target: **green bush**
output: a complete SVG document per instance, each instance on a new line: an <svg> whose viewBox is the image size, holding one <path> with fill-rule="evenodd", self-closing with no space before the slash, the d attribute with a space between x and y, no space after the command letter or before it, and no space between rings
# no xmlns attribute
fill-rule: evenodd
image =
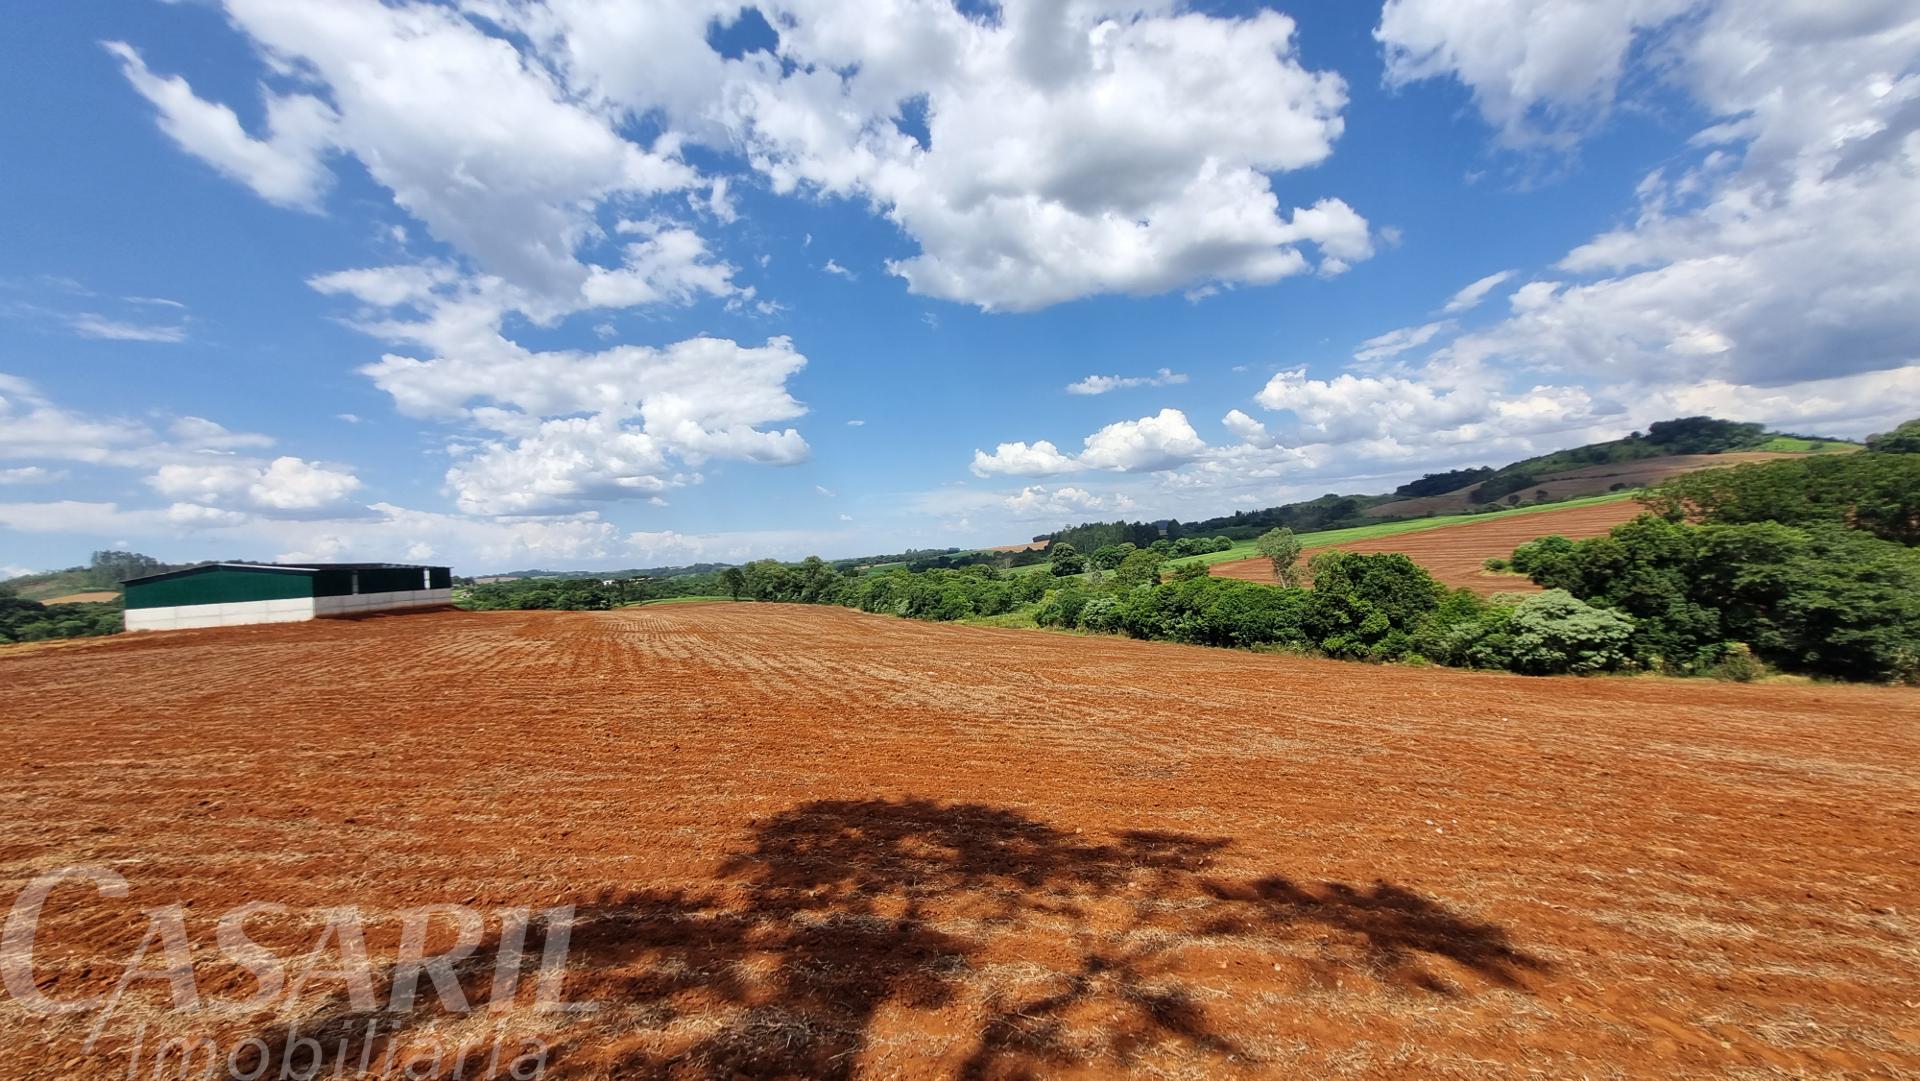
<svg viewBox="0 0 1920 1081"><path fill-rule="evenodd" d="M1602 537L1578 542L1549 537L1517 548L1512 563L1538 583L1631 617L1635 622L1629 651L1642 665L1683 673L1709 670L1724 658L1729 640L1747 643L1758 660L1780 670L1848 679L1881 681L1903 679L1920 647L1920 552L1829 521L1797 527L1773 522L1691 526L1645 514Z"/></svg>
<svg viewBox="0 0 1920 1081"><path fill-rule="evenodd" d="M1730 643L1719 661L1708 670L1708 674L1719 680L1744 683L1759 679L1766 673L1765 665L1756 658L1749 647L1743 643Z"/></svg>
<svg viewBox="0 0 1920 1081"><path fill-rule="evenodd" d="M1635 625L1632 619L1614 611L1590 606L1563 590L1551 590L1525 599L1513 609L1504 629L1507 667L1525 674L1588 674L1618 670L1629 663L1628 649Z"/></svg>
<svg viewBox="0 0 1920 1081"><path fill-rule="evenodd" d="M1049 546L1047 552L1052 564L1052 574L1057 577L1062 577L1081 574L1086 570L1086 561L1070 543L1057 542Z"/></svg>
<svg viewBox="0 0 1920 1081"><path fill-rule="evenodd" d="M1120 599L1112 594L1094 596L1082 606L1078 615L1078 624L1085 629L1098 632L1112 632L1119 629Z"/></svg>
<svg viewBox="0 0 1920 1081"><path fill-rule="evenodd" d="M1397 553L1350 553L1333 550L1316 555L1311 564L1313 582L1304 625L1310 638L1329 656L1373 660L1394 660L1406 654L1412 645L1411 635L1426 615L1437 608L1446 591L1407 556Z"/></svg>
<svg viewBox="0 0 1920 1081"><path fill-rule="evenodd" d="M1073 582L1048 594L1035 615L1035 622L1042 626L1056 626L1066 628L1073 628L1079 625L1081 612L1095 595L1089 590Z"/></svg>
<svg viewBox="0 0 1920 1081"><path fill-rule="evenodd" d="M1124 589L1157 583L1161 565L1166 561L1166 556L1150 548L1131 552L1124 557L1115 571L1114 581L1117 587Z"/></svg>
<svg viewBox="0 0 1920 1081"><path fill-rule="evenodd" d="M1118 628L1133 637L1208 645L1242 647L1277 644L1306 645L1302 619L1306 604L1306 591L1283 589L1230 579L1198 577L1132 590L1124 595L1119 609Z"/></svg>
<svg viewBox="0 0 1920 1081"><path fill-rule="evenodd" d="M1506 667L1505 630L1513 605L1486 601L1469 590L1461 589L1445 594L1437 606L1420 621L1412 635L1411 649L1419 655L1439 664L1458 667L1501 668Z"/></svg>

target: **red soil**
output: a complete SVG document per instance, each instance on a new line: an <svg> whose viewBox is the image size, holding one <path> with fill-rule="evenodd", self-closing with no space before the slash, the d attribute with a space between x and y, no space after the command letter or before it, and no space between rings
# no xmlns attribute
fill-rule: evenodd
<svg viewBox="0 0 1920 1081"><path fill-rule="evenodd" d="M1487 572L1483 566L1488 557L1509 558L1516 546L1539 537L1557 534L1576 539L1598 536L1643 512L1644 508L1630 500L1566 509L1508 516L1373 539L1305 549L1302 560L1325 548L1362 553L1401 552L1427 569L1437 580L1450 587L1466 587L1484 595L1506 592L1534 592L1540 588L1517 574ZM1255 558L1214 564L1210 572L1217 576L1270 583L1274 581L1270 560Z"/></svg>
<svg viewBox="0 0 1920 1081"><path fill-rule="evenodd" d="M131 884L124 901L67 886L48 905L37 944L38 985L58 999L109 992L148 926L141 910L182 903L201 995L243 999L253 978L215 954L214 919L243 900L296 906L249 922L250 935L295 961L317 940L312 906L359 905L376 963L393 956L401 907L579 904L567 991L602 1006L590 1015L444 1016L431 991L397 1021L401 1043L509 1028L556 1041L549 1077L862 1076L1914 1076L1919 1069L1920 693L1885 688L1561 679L1355 665L1114 639L930 625L833 609L743 604L584 613L448 613L132 636L58 650L0 655L0 908L36 874L75 863L112 866ZM136 982L95 1050L81 1055L92 1014L34 1017L0 995L0 1077L124 1077L135 1024L233 1039L284 1027L269 1010L168 1013L165 983ZM301 996L303 1024L355 1022L334 981Z"/></svg>

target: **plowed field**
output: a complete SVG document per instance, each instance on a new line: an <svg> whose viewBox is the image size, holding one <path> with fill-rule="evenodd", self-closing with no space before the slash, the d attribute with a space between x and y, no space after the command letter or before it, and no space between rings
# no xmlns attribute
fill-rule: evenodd
<svg viewBox="0 0 1920 1081"><path fill-rule="evenodd" d="M1920 694L1892 689L1564 679L1373 667L1111 639L932 625L824 608L740 604L586 613L447 613L148 635L0 657L0 890L11 899L38 874L76 864L124 876L124 899L72 883L51 894L33 944L38 989L63 1002L113 992L157 912L173 912L202 1008L171 1010L160 934L112 1014L29 1015L13 997L0 999L0 1077L127 1077L134 1042L166 1034L273 1043L289 1024L330 1036L379 1014L387 1049L506 1031L550 1044L547 1077L931 1076L1890 1077L1920 1073ZM357 906L375 969L390 975L402 908L441 903L485 910L577 904L564 992L594 1012L535 1014L527 989L500 1014L453 1012L426 981L410 1009L377 1011L349 1000L345 978L295 979L310 951L322 970L350 967L351 955L317 942L334 906ZM220 914L245 901L273 902L244 928L286 963L286 994L242 1005L259 983L216 947ZM494 937L455 972L484 1003L501 937Z"/></svg>
<svg viewBox="0 0 1920 1081"><path fill-rule="evenodd" d="M1637 502L1626 500L1560 510L1508 516L1373 539L1325 546L1345 551L1365 553L1394 552L1406 554L1448 587L1466 587L1484 595L1502 592L1533 592L1540 588L1524 577L1510 573L1498 574L1486 571L1483 564L1490 557L1509 558L1516 546L1539 537L1557 534L1577 539L1601 535L1645 511ZM1274 581L1270 562L1262 557L1214 564L1212 575L1270 583ZM1307 548L1301 558L1306 560L1322 548Z"/></svg>

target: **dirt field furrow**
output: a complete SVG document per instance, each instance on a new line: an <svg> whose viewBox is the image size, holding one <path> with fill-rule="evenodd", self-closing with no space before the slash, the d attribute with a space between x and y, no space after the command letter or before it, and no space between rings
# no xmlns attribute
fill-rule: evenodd
<svg viewBox="0 0 1920 1081"><path fill-rule="evenodd" d="M255 978L220 950L216 923L235 904L270 902L247 930L295 972L340 906L355 906L385 990L407 910L430 904L498 910L576 905L564 992L593 1013L538 1014L525 987L503 1014L453 1011L431 992L389 1019L386 1047L509 1031L552 1048L547 1077L1896 1077L1920 1075L1920 692L1879 688L1517 676L1346 664L1103 638L930 625L827 608L719 603L595 613L444 613L129 637L52 650L0 652L0 889L11 900L39 876L71 865L111 869L128 883L124 898L65 885L45 904L33 949L35 987L60 1001L113 993L161 908L178 904L201 1009L171 1010L168 979L134 981L86 1048L97 1013L36 1014L0 996L0 1078L120 1077L153 1034L204 1035L223 1046L293 1026L335 1032L368 1019L337 977L249 1006ZM484 1004L504 932L492 931L455 974Z"/></svg>
<svg viewBox="0 0 1920 1081"><path fill-rule="evenodd" d="M1302 555L1303 562L1325 548L1361 553L1395 552L1405 554L1449 588L1467 588L1485 596L1505 592L1538 592L1540 588L1521 574L1488 572L1483 565L1490 558L1508 559L1517 546L1537 538L1556 534L1576 539L1599 536L1645 511L1631 500L1564 509L1508 516L1373 539L1305 549ZM1213 564L1212 575L1268 583L1275 581L1270 562L1262 557Z"/></svg>

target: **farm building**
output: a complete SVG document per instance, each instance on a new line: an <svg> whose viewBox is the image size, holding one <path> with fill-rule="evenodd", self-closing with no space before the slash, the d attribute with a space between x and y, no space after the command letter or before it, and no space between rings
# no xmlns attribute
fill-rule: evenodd
<svg viewBox="0 0 1920 1081"><path fill-rule="evenodd" d="M448 567L376 563L257 564L217 563L127 580L124 584L125 629L129 631L177 629L300 621L451 604L451 575Z"/></svg>

